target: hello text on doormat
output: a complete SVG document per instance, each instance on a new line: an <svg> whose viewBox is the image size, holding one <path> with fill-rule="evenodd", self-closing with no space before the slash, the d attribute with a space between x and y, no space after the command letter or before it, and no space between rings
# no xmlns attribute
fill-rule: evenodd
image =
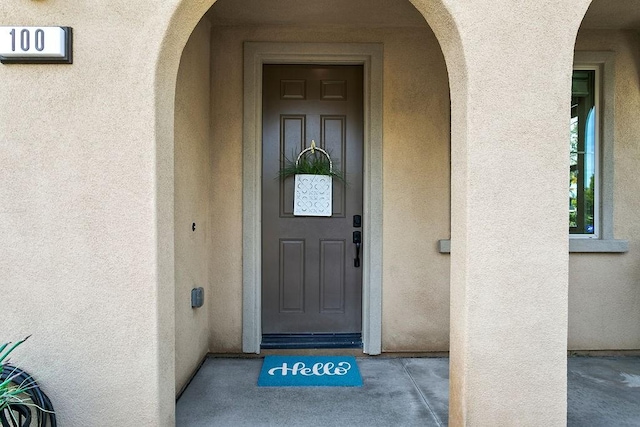
<svg viewBox="0 0 640 427"><path fill-rule="evenodd" d="M362 387L362 380L355 357L349 356L265 356L261 372L258 381L258 386L265 387L310 386Z"/></svg>

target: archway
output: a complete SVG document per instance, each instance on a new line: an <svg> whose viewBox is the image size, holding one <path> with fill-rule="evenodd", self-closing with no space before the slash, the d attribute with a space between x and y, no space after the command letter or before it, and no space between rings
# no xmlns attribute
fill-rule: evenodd
<svg viewBox="0 0 640 427"><path fill-rule="evenodd" d="M638 258L634 242L640 231L634 207L638 201L634 194L626 189L635 187L636 175L627 171L636 169L637 142L640 131L635 115L640 101L637 94L640 83L640 58L639 51L640 11L635 2L594 0L585 14L576 38L574 54L572 98L573 142L571 197L573 216L586 218L587 227L572 233L570 241L569 322L568 346L570 351L630 350L640 348L640 312L636 309L640 294L636 285ZM586 103L594 112L588 125L584 120L584 113L580 114L579 107ZM585 196L595 199L593 205L585 206ZM578 179L579 169L587 179ZM584 131L591 129L591 136ZM580 225L578 221L571 225Z"/></svg>
<svg viewBox="0 0 640 427"><path fill-rule="evenodd" d="M158 73L158 93L156 106L158 111L157 124L158 148L159 159L169 155L171 148L176 146L176 142L169 137L176 133L171 124L174 122L168 118L176 111L176 105L171 102L175 99L170 94L175 92L175 83L171 80L173 73L177 73L180 57L176 52L180 52L179 47L177 50L172 47L177 46L184 46L199 18L207 14L208 7L214 2L207 2L207 5L199 5L195 6L183 1L177 9L173 17L166 36L165 43L165 48L161 52L161 58L159 62ZM441 4L434 5L430 4L427 8L425 5L416 5L423 8L424 14L434 18L437 17L437 28L432 29L441 37L447 37L445 45L441 43L443 50L445 47L450 50L455 49L458 44L456 41L457 37L454 32L451 20L445 7ZM356 35L346 36L347 33L343 30L331 36L331 31L323 30L318 31L320 34L320 40L332 42L343 42L348 39L359 43L367 41L372 36L367 34L366 25L365 25L361 35ZM182 234L198 233L202 228L198 221L193 221L196 225L195 231L185 227L184 220L178 220L178 208L176 207L176 217L171 224L171 219L167 217L165 223L166 231L173 230L177 242L180 238L176 237ZM460 66L454 68L453 73L449 64L446 69L444 65L436 72L439 73L438 82L447 82L447 68L449 69L449 75L461 76L465 74ZM239 168L237 153L235 150L235 162L223 162L217 163L218 166L229 173L236 173ZM238 319L237 314L232 314L228 326L228 330L238 331L242 323L241 319ZM228 350L233 351L238 351L237 343L238 335L231 338L232 345L222 343L216 350L224 352L226 344ZM158 199L163 203L167 204L172 203L173 194L169 194L166 189L158 188L158 191L164 194ZM448 123L439 131L439 137L446 142L448 139ZM229 258L226 258L227 265L231 265L235 268L235 278L236 284L239 277L237 266L238 259L237 257L229 264ZM442 111L448 109L448 86L443 89L446 94L440 107ZM178 299L171 301L167 300L163 310L170 310L173 304L173 312L175 313ZM167 171L165 178L160 178L160 182L165 182L170 176L174 179L178 179L178 171L175 176ZM166 292L174 292L172 284L169 280L164 286ZM434 345L446 345L448 334L447 330L444 338L440 338L439 344ZM453 61L461 65L461 55L455 55ZM208 298L216 298L216 293L204 291ZM435 241L443 235L434 235L433 240L427 244L431 247ZM402 9L410 8L413 11L413 7L407 3L402 2ZM284 35L283 39L294 37L294 40L299 41L294 34ZM446 319L440 323L446 325L448 322L448 307L446 307ZM400 244L396 244L395 251L400 252L404 250ZM183 294L175 297L184 299L184 291L188 288L186 287L179 291ZM434 39L428 43L435 43L436 49L440 50L434 37L426 35ZM216 8L212 8L207 17L211 18ZM233 8L234 2L225 2L226 6ZM230 79L232 85L236 84L237 78ZM165 255L169 258L174 255L165 251ZM220 72L220 69L212 69L212 73ZM388 2L388 6L393 6L396 2ZM373 14L374 17L381 18L381 14ZM407 156L415 154L409 149ZM447 210L448 206L446 200L444 202L445 210ZM174 269L176 273L180 270L178 265ZM210 80L214 82L218 81L222 83L222 79L218 80L214 79ZM227 149L233 151L237 148L227 147ZM380 295L375 303L380 304ZM193 362L190 362L190 369L193 370ZM188 220L188 225L192 226L192 220ZM236 97L234 102L240 102L240 99ZM407 177L403 175L398 183ZM223 322L226 320L218 318L217 321ZM448 115L448 111L444 115L446 121ZM238 206L237 198L233 205ZM238 234L236 234L236 242L242 241L237 238ZM236 299L238 295L237 290L234 292ZM445 219L447 228L449 219ZM211 48L215 51L216 47L212 45ZM462 83L452 83L452 85L458 85ZM175 258L178 259L179 255L176 253ZM221 302L221 304L228 306L225 302ZM411 108L407 108L407 112L411 111ZM446 152L444 159L449 155ZM251 37L256 37L254 32ZM434 251L435 256L440 256ZM216 15L213 15L213 19L216 19ZM445 199L448 199L448 195L445 195ZM234 216L230 212L229 217ZM231 228L237 230L237 226ZM175 251L179 251L177 245ZM444 291L448 294L448 288ZM159 208L160 212L165 209ZM231 184L231 187L238 188ZM193 9L197 7L197 12ZM430 34L430 29L426 31ZM448 151L448 146L444 151ZM441 350L443 348L433 348ZM177 317L176 322L180 321ZM423 21L420 25L424 25ZM313 36L306 36L310 38ZM236 132L235 137L238 136ZM448 188L448 181L446 185ZM224 231L220 229L217 231Z"/></svg>
<svg viewBox="0 0 640 427"><path fill-rule="evenodd" d="M452 379L453 422L463 423L469 410L482 419L495 410L508 418L523 405L528 417L536 417L536 406L531 399L518 400L516 395L535 396L542 384L535 368L522 369L526 375L511 374L512 381L500 391L503 398L515 399L508 409L502 410L499 397L492 399L476 392L484 387L495 389L501 375L513 365L546 367L551 373L556 391L562 392L563 339L566 331L566 238L560 227L558 203L561 193L554 184L563 176L562 161L547 153L561 153L555 142L562 133L561 121L554 113L561 102L560 92L568 83L566 76L553 73L533 73L535 61L543 60L560 65L570 57L567 41L573 34L573 27L561 26L554 21L547 25L559 31L545 31L528 25L533 18L547 22L550 11L538 9L531 4L516 14L508 11L509 21L518 25L506 25L498 5L492 5L484 21L477 23L468 12L456 17L467 24L464 51L454 23L445 4L420 3L414 5L429 19L444 54L451 88L451 137L453 172L452 211L454 250L452 254L452 307L455 313L451 337L458 344L453 348ZM178 9L167 37L170 46L177 39L182 47L187 36L179 27L186 22L194 23L200 14L185 6ZM513 221L514 213L525 214L533 211L536 223L542 229L545 215L553 214L553 224L535 239ZM529 313L541 326L536 332L536 337L552 337L536 354L526 354L530 337L526 322L519 320L523 313ZM504 346L506 353L490 360L482 349L502 340L508 335L513 342ZM544 397L553 407L549 420L562 418L563 401L552 393ZM509 192L511 181L531 190L531 196L523 204ZM571 23L576 19L575 10L561 9L555 16L564 16ZM158 136L159 147L172 148L171 140ZM521 142L521 151L507 148L514 138ZM167 59L175 70L178 59L164 51ZM533 131L523 134L519 133L521 123L527 123ZM540 256L538 242L552 249ZM514 109L507 111L503 99L513 101ZM537 48L527 55L524 48L533 45ZM173 112L171 103L158 107ZM169 94L163 91L157 99L166 100ZM497 286L499 299L491 291L491 286ZM535 96L550 89L550 95L541 97ZM545 349L554 355L549 359L544 357ZM547 174L538 174L536 167L542 168ZM492 311L498 311L501 316L491 317ZM484 250L488 241L492 246L490 250ZM478 414L471 410L471 406L479 409ZM520 98L530 101L521 105ZM492 40L487 46L482 40ZM476 227L486 222L488 227ZM538 307L537 301L547 302Z"/></svg>

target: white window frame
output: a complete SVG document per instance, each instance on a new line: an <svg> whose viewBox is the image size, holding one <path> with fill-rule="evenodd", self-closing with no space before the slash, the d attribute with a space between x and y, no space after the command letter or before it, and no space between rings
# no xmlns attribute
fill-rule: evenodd
<svg viewBox="0 0 640 427"><path fill-rule="evenodd" d="M594 231L592 234L582 233L576 233L570 234L570 238L579 239L599 239L601 235L602 222L601 195L602 191L601 182L601 152L602 129L601 125L603 116L601 108L603 103L600 101L602 86L602 68L601 64L597 64L585 65L582 64L573 66L573 71L595 71L594 84L595 129L594 154L595 154L594 165L594 187L595 191L594 198Z"/></svg>

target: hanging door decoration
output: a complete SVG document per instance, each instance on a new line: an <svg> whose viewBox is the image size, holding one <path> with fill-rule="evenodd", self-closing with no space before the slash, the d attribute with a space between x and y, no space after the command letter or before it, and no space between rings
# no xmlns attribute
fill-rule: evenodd
<svg viewBox="0 0 640 427"><path fill-rule="evenodd" d="M323 149L316 146L315 141L312 140L311 146L303 150L298 156L295 163L296 168L300 168L300 162L309 162L304 156L310 154L314 155L316 150L327 158L315 161L316 164L326 164L328 160L328 174L323 170L321 174L295 173L294 212L294 216L315 216L330 217L332 214L332 187L333 163L328 153Z"/></svg>

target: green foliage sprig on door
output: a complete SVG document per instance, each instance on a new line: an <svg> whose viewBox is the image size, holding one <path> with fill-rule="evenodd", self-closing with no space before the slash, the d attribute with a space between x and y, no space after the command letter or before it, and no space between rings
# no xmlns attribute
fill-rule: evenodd
<svg viewBox="0 0 640 427"><path fill-rule="evenodd" d="M311 142L315 149L312 153L308 154L306 153L297 159L298 160L285 159L285 165L280 169L279 176L282 179L301 174L320 175L330 176L345 184L346 182L344 175L341 171L333 169L332 164L329 157L325 155L317 148L315 148L315 143Z"/></svg>

